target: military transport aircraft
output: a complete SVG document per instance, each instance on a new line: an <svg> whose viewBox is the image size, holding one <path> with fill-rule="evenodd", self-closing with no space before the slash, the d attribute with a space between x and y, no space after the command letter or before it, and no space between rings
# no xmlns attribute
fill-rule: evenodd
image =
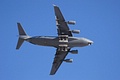
<svg viewBox="0 0 120 80"><path fill-rule="evenodd" d="M45 46L55 47L56 48L56 52L53 63L52 68L50 74L50 75L54 75L60 66L63 61L71 63L74 60L72 59L65 59L65 58L69 52L73 54L77 54L78 52L78 50L71 50L71 48L76 47L82 47L90 45L94 42L90 40L82 37L81 38L77 37L73 37L72 33L77 33L77 34L81 32L78 30L70 30L68 26L68 24L70 24L74 25L75 23L75 21L65 21L65 20L58 6L54 5L55 16L56 20L56 24L57 28L58 36L36 36L32 37L27 35L22 27L20 23L17 23L18 27L19 35L18 43L17 44L16 49L19 49L23 42L26 41L36 45Z"/></svg>

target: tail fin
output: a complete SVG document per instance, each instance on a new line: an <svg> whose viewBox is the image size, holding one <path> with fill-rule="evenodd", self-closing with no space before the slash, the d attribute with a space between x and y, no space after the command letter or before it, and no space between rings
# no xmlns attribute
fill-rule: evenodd
<svg viewBox="0 0 120 80"><path fill-rule="evenodd" d="M24 41L26 39L24 38L28 36L27 35L22 27L20 23L17 23L19 33L19 37L18 42L16 48L17 49L19 49ZM22 38L22 36L23 36L23 37Z"/></svg>

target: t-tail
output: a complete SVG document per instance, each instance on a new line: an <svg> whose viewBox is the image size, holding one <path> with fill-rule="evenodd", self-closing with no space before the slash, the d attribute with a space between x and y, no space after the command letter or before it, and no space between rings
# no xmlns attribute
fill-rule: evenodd
<svg viewBox="0 0 120 80"><path fill-rule="evenodd" d="M19 34L18 42L16 48L17 49L19 49L24 41L28 39L29 38L30 38L25 32L20 23L17 23Z"/></svg>

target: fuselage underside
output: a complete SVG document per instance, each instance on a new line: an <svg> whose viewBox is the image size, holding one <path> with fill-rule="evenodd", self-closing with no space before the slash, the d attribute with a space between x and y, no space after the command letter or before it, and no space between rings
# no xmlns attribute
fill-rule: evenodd
<svg viewBox="0 0 120 80"><path fill-rule="evenodd" d="M31 37L25 40L33 44L44 46L57 47L60 45L59 38L60 37L50 36L34 36L36 37ZM66 43L68 46L68 47L72 48L73 47L81 47L89 45L93 43L91 40L84 38L72 37L68 37L68 42L67 43L63 41L62 43Z"/></svg>

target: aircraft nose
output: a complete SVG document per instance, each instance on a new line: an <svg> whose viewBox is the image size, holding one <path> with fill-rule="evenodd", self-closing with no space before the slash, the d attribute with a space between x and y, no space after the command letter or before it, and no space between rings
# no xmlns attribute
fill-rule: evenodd
<svg viewBox="0 0 120 80"><path fill-rule="evenodd" d="M92 43L94 42L90 40L89 42L88 40L88 45L94 44Z"/></svg>
<svg viewBox="0 0 120 80"><path fill-rule="evenodd" d="M93 41L86 38L82 38L83 40L84 46L90 45L93 44Z"/></svg>
<svg viewBox="0 0 120 80"><path fill-rule="evenodd" d="M93 43L93 41L88 39L85 39L85 40L87 44L88 45L94 44Z"/></svg>

